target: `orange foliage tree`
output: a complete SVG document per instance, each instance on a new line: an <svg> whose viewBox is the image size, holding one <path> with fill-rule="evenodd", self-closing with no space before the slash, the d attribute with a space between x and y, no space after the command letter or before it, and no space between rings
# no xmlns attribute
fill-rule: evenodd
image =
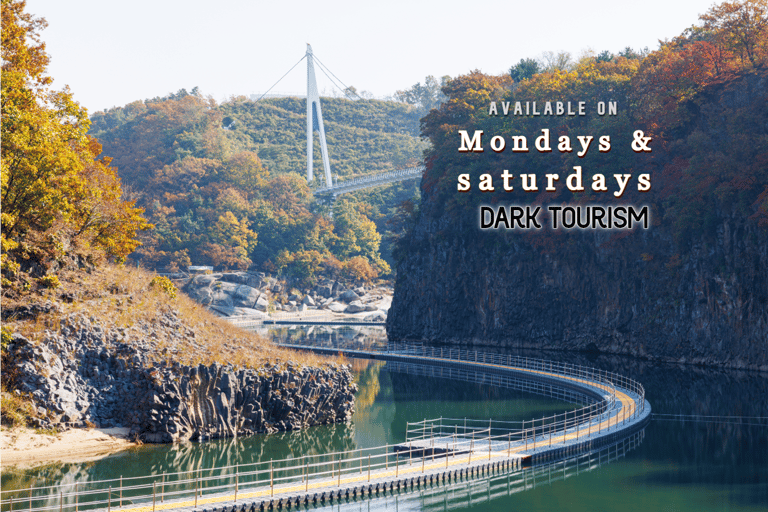
<svg viewBox="0 0 768 512"><path fill-rule="evenodd" d="M71 244L100 251L118 260L124 259L138 244L136 233L151 226L141 217L142 210L121 199L120 182L108 158L98 159L102 147L86 133L90 124L85 110L74 102L70 91L50 91L51 78L45 75L49 59L38 32L47 25L44 21L24 12L25 1L2 0L2 237L3 267L5 275L10 276L15 268L12 260L18 257L24 259L35 256L38 260L62 255Z"/></svg>

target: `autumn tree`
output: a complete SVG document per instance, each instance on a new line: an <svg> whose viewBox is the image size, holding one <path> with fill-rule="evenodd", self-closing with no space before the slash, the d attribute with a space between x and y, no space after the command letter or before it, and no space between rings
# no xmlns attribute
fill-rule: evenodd
<svg viewBox="0 0 768 512"><path fill-rule="evenodd" d="M14 253L25 259L36 254L37 259L45 259L41 251L56 258L72 243L102 251L117 259L125 258L138 244L135 234L148 226L132 203L122 201L119 181L107 158L98 159L102 147L86 133L90 124L85 109L75 103L69 90L55 91L48 90L53 80L45 74L49 58L38 33L46 26L46 21L24 12L25 1L2 0L2 7L2 201L2 239L3 267L6 275L12 274Z"/></svg>
<svg viewBox="0 0 768 512"><path fill-rule="evenodd" d="M768 53L768 0L741 0L721 3L710 8L700 19L703 23L703 29L711 33L716 44L738 55L743 64L754 66L765 60Z"/></svg>

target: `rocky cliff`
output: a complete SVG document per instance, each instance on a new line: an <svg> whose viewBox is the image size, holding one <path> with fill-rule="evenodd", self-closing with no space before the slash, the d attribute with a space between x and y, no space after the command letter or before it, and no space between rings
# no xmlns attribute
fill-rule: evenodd
<svg viewBox="0 0 768 512"><path fill-rule="evenodd" d="M108 329L82 315L64 317L59 333L47 332L43 341L36 345L17 333L12 337L4 370L15 382L17 392L30 394L38 409L37 426L48 428L58 426L130 426L132 436L145 442L165 442L226 437L298 429L308 426L347 421L354 411L354 384L348 368L334 363L324 368L302 366L292 362L257 369L239 368L217 364L190 366L177 363L153 362L147 357L150 347L138 340L126 340L119 330ZM179 326L171 319L166 327L175 331Z"/></svg>
<svg viewBox="0 0 768 512"><path fill-rule="evenodd" d="M590 351L631 355L658 360L768 370L768 231L755 209L763 208L746 191L764 189L743 184L738 200L724 201L714 191L699 214L684 217L679 184L665 163L686 160L689 173L715 163L693 159L691 155L745 146L739 139L741 119L733 113L749 113L763 122L745 127L754 143L728 164L750 166L750 172L761 175L756 162L765 157L768 80L765 70L709 91L686 109L691 121L676 133L676 139L657 144L655 166L639 171L655 173L659 183L650 202L655 223L650 229L621 234L604 230L571 232L555 250L548 250L525 234L478 229L477 205L445 204L447 198L423 187L421 213L402 246L392 307L386 324L390 339L445 343ZM671 199L677 199L677 211L665 210Z"/></svg>
<svg viewBox="0 0 768 512"><path fill-rule="evenodd" d="M256 433L294 430L309 426L347 421L353 415L356 386L347 366L307 353L286 350L251 332L242 330L215 316L176 289L170 281L138 269L106 264L95 268L61 270L60 286L12 298L4 297L2 313L2 380L3 422L42 428L101 427L127 427L135 438L147 442L165 442L250 435Z"/></svg>

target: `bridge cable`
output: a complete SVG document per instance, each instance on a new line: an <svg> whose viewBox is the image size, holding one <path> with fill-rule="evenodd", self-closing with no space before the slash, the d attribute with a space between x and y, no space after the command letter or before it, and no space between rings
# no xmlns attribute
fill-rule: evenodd
<svg viewBox="0 0 768 512"><path fill-rule="evenodd" d="M274 84L260 97L256 100L254 101L256 102L260 101L265 96L286 76L303 60L306 58L306 53L305 55L301 57L297 63L293 66Z"/></svg>
<svg viewBox="0 0 768 512"><path fill-rule="evenodd" d="M336 75L315 56L315 60L320 64L321 70L324 68L340 83L345 87L345 90L341 90L346 94L347 94L346 90L351 89L339 79ZM362 99L359 94L355 93L354 94L360 99Z"/></svg>
<svg viewBox="0 0 768 512"><path fill-rule="evenodd" d="M326 71L327 68L325 68L318 63L318 69L330 80L332 84L348 98L352 98L350 94L345 88L344 84L341 82L337 83Z"/></svg>

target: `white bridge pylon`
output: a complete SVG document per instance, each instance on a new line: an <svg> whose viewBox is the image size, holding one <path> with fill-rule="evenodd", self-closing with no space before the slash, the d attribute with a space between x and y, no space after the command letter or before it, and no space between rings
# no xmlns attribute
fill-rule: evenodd
<svg viewBox="0 0 768 512"><path fill-rule="evenodd" d="M307 64L307 178L310 183L313 181L313 139L314 129L316 126L319 133L321 150L326 182L326 187L332 187L332 180L329 161L318 89L315 76L314 65L314 59L311 45L307 43L307 50L306 54Z"/></svg>
<svg viewBox="0 0 768 512"><path fill-rule="evenodd" d="M307 51L305 56L307 60L307 179L310 184L314 180L313 165L313 153L314 131L318 130L325 177L325 186L315 190L315 195L329 195L334 198L339 195L357 190L374 187L379 185L418 178L423 174L424 166L413 167L366 176L343 182L334 184L331 173L319 94L315 75L313 51L310 44L307 44Z"/></svg>

